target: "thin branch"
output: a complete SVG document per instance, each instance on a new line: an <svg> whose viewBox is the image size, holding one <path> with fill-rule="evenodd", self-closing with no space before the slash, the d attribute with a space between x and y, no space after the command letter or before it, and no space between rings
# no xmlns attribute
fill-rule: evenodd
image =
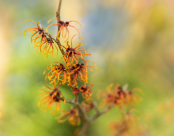
<svg viewBox="0 0 174 136"><path fill-rule="evenodd" d="M56 18L58 19L57 22L58 23L60 22L58 22L60 19L60 12L62 0L59 0L57 12L56 10ZM60 28L58 26L58 32Z"/></svg>
<svg viewBox="0 0 174 136"><path fill-rule="evenodd" d="M125 128L119 131L119 132L114 135L115 136L119 136L128 129Z"/></svg>
<svg viewBox="0 0 174 136"><path fill-rule="evenodd" d="M100 112L98 109L96 104L94 103L95 106L93 107L95 108L97 112L96 115L92 116L94 117L88 118L84 108L79 102L75 102L74 100L66 100L68 99L64 100L64 98L58 98L61 100L66 102L67 103L73 104L77 106L81 113L82 117L82 118L85 122L85 123L82 128L78 135L79 136L84 136L84 133L85 135L87 129L91 123L93 121L110 110L113 106L114 105L111 105L106 108L102 111Z"/></svg>
<svg viewBox="0 0 174 136"><path fill-rule="evenodd" d="M60 17L60 13L62 1L63 0L59 0L58 7L58 8L56 12L57 24L59 23ZM61 44L59 39L57 38L60 37L60 33L61 34L60 32L59 34L56 38L56 41L54 38L54 40L57 44L62 54L63 56L65 52L64 51ZM79 96L78 94L75 94L75 102L78 102ZM58 25L58 29L57 33L58 33L60 29L60 26ZM73 76L70 77L73 78Z"/></svg>
<svg viewBox="0 0 174 136"><path fill-rule="evenodd" d="M57 39L47 32L44 31L44 35L45 33L46 35L57 43L59 41Z"/></svg>
<svg viewBox="0 0 174 136"><path fill-rule="evenodd" d="M58 8L56 12L57 24L59 23L60 17L60 12L62 0L59 0ZM59 39L57 38L60 37L60 32L58 37L56 37L56 41L58 42L56 42L63 56L65 52L64 51L62 47L61 49L61 44ZM60 28L58 25L58 33L60 29Z"/></svg>
<svg viewBox="0 0 174 136"><path fill-rule="evenodd" d="M78 102L79 98L79 94L77 92L75 95L75 102Z"/></svg>
<svg viewBox="0 0 174 136"><path fill-rule="evenodd" d="M56 12L57 24L60 24L59 23L60 17L60 12L62 0L59 0L58 7L57 11ZM58 25L58 29L57 33L58 33L60 29L60 26ZM60 33L59 32L59 37L60 37Z"/></svg>
<svg viewBox="0 0 174 136"><path fill-rule="evenodd" d="M97 103L95 101L93 104L95 110L98 115L100 111L99 110L97 106Z"/></svg>
<svg viewBox="0 0 174 136"><path fill-rule="evenodd" d="M111 105L109 106L103 110L103 111L98 113L94 116L91 118L90 117L90 122L91 122L99 117L103 114L109 111L113 106L114 105Z"/></svg>
<svg viewBox="0 0 174 136"><path fill-rule="evenodd" d="M110 106L106 108L106 109L101 112L98 110L97 105L98 104L94 103L94 107L96 111L96 116L95 114L92 118L88 118L86 112L85 113L85 109L78 101L79 95L77 94L75 94L75 100L64 100L64 98L60 98L60 100L65 101L67 103L73 104L77 106L81 113L82 117L82 118L85 122L85 123L82 128L78 135L80 136L84 136L85 133L87 129L93 120L97 119L100 116L105 113L114 106ZM46 33L44 33L56 42L62 54L63 55L64 55L64 51L63 48L60 47L62 46L59 39L57 38L60 37L60 32L59 35L55 38L50 35L51 34ZM57 24L59 23L60 17L60 12L62 0L59 0L58 8L56 12ZM58 31L59 33L60 28L58 25ZM72 76L71 78L73 78Z"/></svg>
<svg viewBox="0 0 174 136"><path fill-rule="evenodd" d="M71 104L75 104L75 101L74 100L70 100L66 99L66 100L64 98L60 97L59 99L62 101L66 101L65 102Z"/></svg>
<svg viewBox="0 0 174 136"><path fill-rule="evenodd" d="M109 106L101 112L99 112L91 118L90 118L88 122L85 122L85 123L82 128L78 135L79 136L84 136L87 130L87 129L91 123L93 121L105 113L113 107L113 105L111 105Z"/></svg>
<svg viewBox="0 0 174 136"><path fill-rule="evenodd" d="M78 136L85 136L85 133L87 129L91 123L92 122L86 122L83 126L79 133L78 132Z"/></svg>
<svg viewBox="0 0 174 136"><path fill-rule="evenodd" d="M82 117L82 118L85 122L89 122L89 119L88 119L86 114L85 111L84 107L78 102L76 102L73 100L66 100L68 99L64 100L64 98L58 98L61 100L66 102L67 103L73 104L77 106L81 113Z"/></svg>
<svg viewBox="0 0 174 136"><path fill-rule="evenodd" d="M82 118L85 122L89 122L89 118L88 120L84 107L78 102L74 104L79 108L79 109L81 112Z"/></svg>
<svg viewBox="0 0 174 136"><path fill-rule="evenodd" d="M56 42L63 56L64 52L64 51L60 42L57 38L53 37L52 35L47 32L44 32L47 36Z"/></svg>

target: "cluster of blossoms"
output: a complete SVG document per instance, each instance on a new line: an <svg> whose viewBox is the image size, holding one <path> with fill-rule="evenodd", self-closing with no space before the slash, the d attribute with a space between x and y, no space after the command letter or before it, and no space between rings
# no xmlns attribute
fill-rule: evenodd
<svg viewBox="0 0 174 136"><path fill-rule="evenodd" d="M140 89L136 88L130 90L124 89L123 88L121 85L117 84L112 84L110 85L106 88L107 89L101 90L100 91L98 95L99 96L97 97L102 99L102 101L100 105L102 108L105 104L107 106L111 106L111 105L115 106L119 106L119 109L120 107L121 109L123 104L127 105L133 103L135 100L135 102L139 102L140 100L140 98L137 93L134 92L137 91L141 93L143 92Z"/></svg>
<svg viewBox="0 0 174 136"><path fill-rule="evenodd" d="M123 111L122 114L121 118L118 120L114 122L110 123L110 125L111 135L109 136L127 136L132 135L130 136L135 136L150 135L147 132L147 127L145 123L144 125L144 121L140 118L140 112L132 107L130 108L129 106L129 108ZM144 116L143 117L144 119Z"/></svg>
<svg viewBox="0 0 174 136"><path fill-rule="evenodd" d="M32 32L28 34L32 34L31 39L31 44L33 41L35 46L33 47L38 47L37 53L38 51L40 55L41 54L44 53L44 56L45 54L48 58L48 54L51 53L53 58L57 56L58 54L58 48L54 41L49 37L47 36L44 30L40 24L39 26L40 21L36 23L36 22L31 20L27 20L23 22L30 21L34 22L37 26L36 28L29 28L24 31L24 36L26 32L31 31L32 31ZM53 55L53 51L54 53L56 48L56 52L57 52L55 56Z"/></svg>
<svg viewBox="0 0 174 136"><path fill-rule="evenodd" d="M91 86L85 86L88 82L88 78L87 71L89 70L93 72L95 71L90 68L93 68L97 70L99 70L94 66L87 64L92 62L95 65L96 65L93 61L87 60L87 61L83 58L86 56L90 56L91 54L90 52L80 47L84 44L80 43L76 46L73 46L72 42L75 35L71 38L71 44L69 41L69 32L68 27L72 27L76 29L77 30L79 34L79 38L81 38L81 36L79 30L75 27L69 24L72 22L76 22L80 24L82 26L79 22L75 21L68 21L64 22L59 19L55 18L48 21L48 23L51 21L56 19L59 22L56 24L52 24L47 27L45 31L38 22L37 23L31 20L25 20L27 21L31 21L35 23L36 24L36 28L29 28L25 30L24 34L24 36L26 32L31 31L32 32L28 34L32 34L31 38L31 42L34 42L34 47L38 47L37 53L38 51L40 54L44 53L48 58L48 54L52 54L53 58L57 56L58 54L59 49L65 53L61 54L64 56L58 61L56 61L49 65L48 66L44 72L46 75L45 79L50 81L48 82L53 85L53 89L47 86L43 86L49 90L51 91L46 91L41 89L37 89L44 92L40 94L40 97L41 101L39 102L39 106L45 105L45 110L49 109L56 114L59 109L60 109L61 101L62 101L66 102L64 97L59 89L61 85L68 84L72 90L72 94L78 94L81 92L82 96L86 99L92 96L92 89L91 91L92 83ZM59 26L59 30L57 34L57 38L52 38L52 37L47 31L50 26ZM71 124L76 124L72 119L73 117L76 121L76 116L79 116L78 111L78 110L74 108L71 108L71 109L68 113L73 114L71 116L68 120L69 120ZM60 38L61 35L63 37L61 38L66 38L65 43L65 45L61 45L60 48L57 44ZM82 83L85 84L80 87L78 86L78 82L84 82ZM60 117L64 117L67 113L65 113ZM56 105L56 110L52 109L55 107L54 104ZM56 88L56 85L60 86ZM79 122L80 122L78 118L77 120ZM59 121L62 122L64 121Z"/></svg>
<svg viewBox="0 0 174 136"><path fill-rule="evenodd" d="M71 109L70 110L66 112L62 112L62 114L59 118L58 116L58 122L60 123L64 122L68 120L70 123L70 124L75 125L80 125L80 119L79 112L77 108L71 107ZM62 119L63 118L65 119Z"/></svg>
<svg viewBox="0 0 174 136"><path fill-rule="evenodd" d="M98 108L96 103L91 97L93 93L92 86L94 85L91 83L87 87L88 80L88 76L87 72L89 71L94 72L94 70L99 70L95 67L96 63L90 60L85 60L85 56L90 56L91 54L90 52L81 47L84 44L80 43L75 46L73 44L73 39L76 34L70 39L69 36L70 30L69 32L69 27L76 29L79 35L79 40L81 37L80 31L74 26L70 24L74 22L77 23L82 27L80 23L76 21L64 21L60 20L60 15L56 14L56 18L49 20L48 23L49 23L53 20L57 20L57 24L52 24L47 27L45 31L37 21L37 23L31 20L25 20L27 21L31 21L36 24L36 28L29 28L25 30L24 34L30 30L32 35L31 38L31 42L34 42L34 47L38 47L37 51L40 55L42 53L48 57L48 54L51 54L53 58L57 57L59 50L62 54L62 57L58 60L48 65L43 74L46 74L45 79L49 81L49 84L52 84L53 88L47 86L43 86L49 90L37 89L42 92L40 95L40 102L38 103L39 107L44 108L44 111L48 109L55 114L61 109L61 102L73 104L75 106L64 112L57 118L59 123L67 121L73 125L80 125L81 119L83 119L86 124L82 130L79 134L79 136L82 136L85 131L86 131L87 127L90 123L101 115L105 113L110 109L118 105L121 109L122 103L127 104L132 102L137 99L138 96L134 93L134 89L128 91L123 89L122 89L121 85L112 84L104 90L99 92L99 96L102 100L101 101L100 107L105 107L107 108L100 112ZM75 100L69 100L65 98L61 90L61 86L66 84L70 87L71 93L75 96ZM57 34L55 38L48 33L48 28L52 26L57 26L58 30ZM87 115L92 109L96 109L96 115L93 116L93 118L88 118ZM78 98L81 94L84 100L81 102L79 102ZM64 44L60 44L60 37L65 39Z"/></svg>
<svg viewBox="0 0 174 136"><path fill-rule="evenodd" d="M114 133L114 135L124 136L129 135L133 135L131 131L136 123L137 119L134 113L132 111L134 110L130 109L132 110L126 111L127 112L123 113L125 115L121 117L123 118L119 120L121 121L116 122L112 122L110 125L111 131L112 129L111 133ZM134 131L132 132L136 133L139 131Z"/></svg>

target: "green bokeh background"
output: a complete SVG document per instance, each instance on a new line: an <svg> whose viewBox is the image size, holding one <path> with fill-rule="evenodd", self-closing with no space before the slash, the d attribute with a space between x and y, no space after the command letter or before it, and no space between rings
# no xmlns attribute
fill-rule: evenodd
<svg viewBox="0 0 174 136"><path fill-rule="evenodd" d="M63 0L61 12L61 18L64 20L77 20L82 23L84 29L81 30L82 39L75 38L73 44L84 43L83 47L93 54L86 59L95 61L99 70L89 74L89 82L93 82L93 98L96 99L97 91L104 88L111 83L129 84L129 88L139 87L144 91L143 100L140 104L136 106L139 111L138 117L141 120L136 124L138 130L142 125L145 129L141 135L154 136L174 136L174 122L173 124L174 116L172 101L174 93L174 38L174 1L172 0L116 0L90 0L86 1L76 0ZM1 1L0 8L1 13L0 26L0 69L1 73L0 82L0 102L1 106L0 111L2 114L0 121L0 136L71 136L78 127L72 126L68 123L59 124L56 119L60 113L54 117L49 111L43 112L37 105L39 98L39 93L37 89L41 89L45 85L49 86L49 83L45 81L43 72L49 64L60 59L61 53L56 59L51 57L47 58L43 55L37 54L33 44L30 41L30 35L23 36L24 30L30 27L35 27L32 22L28 22L24 23L24 20L28 20L41 21L42 26L46 28L48 20L55 17L55 12L57 8L58 0L45 1L41 0L34 1L18 0L12 0ZM109 124L120 119L120 112L117 107L96 120L91 125L87 132L87 136L108 136L111 132ZM66 86L61 86L61 90L68 99L74 99L70 89ZM71 105L62 103L62 109L68 109ZM54 35L56 34L56 28L52 27L49 32ZM160 105L164 105L162 110L159 110ZM136 134L127 134L129 136Z"/></svg>

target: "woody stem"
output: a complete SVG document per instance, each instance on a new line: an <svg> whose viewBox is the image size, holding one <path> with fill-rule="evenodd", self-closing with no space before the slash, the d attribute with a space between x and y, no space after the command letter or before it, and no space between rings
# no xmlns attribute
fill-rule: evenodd
<svg viewBox="0 0 174 136"><path fill-rule="evenodd" d="M88 122L87 120L78 134L78 136L84 136L88 128L92 121L93 121L108 111L114 106L112 105L109 106L102 111L100 113L99 111L96 113L97 114L92 117L88 119Z"/></svg>
<svg viewBox="0 0 174 136"><path fill-rule="evenodd" d="M84 118L85 123L80 132L79 131L79 136L83 136L85 133L91 122L97 118L103 113L101 112L102 113L98 112L93 118L89 119L88 119L84 108L78 101L79 96L77 95L79 94L75 94L75 101L72 101L66 100L67 103L73 104L77 106L80 111L82 115L83 120ZM49 37L54 39L54 40L57 44L63 56L65 52L64 51L62 47L61 49L61 44L59 39L56 37L56 39L51 36L52 35L47 34ZM58 8L56 12L57 24L59 23L60 17L60 12L62 0L59 0ZM59 33L60 28L58 25L58 31ZM59 35L58 37L60 37L60 32ZM71 78L73 78L72 75Z"/></svg>
<svg viewBox="0 0 174 136"><path fill-rule="evenodd" d="M56 10L57 25L59 23L60 17L60 12L62 1L63 0L59 0L57 12ZM63 56L65 52L64 51L62 47L61 49L61 44L59 39L57 38L61 36L59 35L62 33L59 33L58 37L57 36L55 42L56 42ZM78 98L79 98L78 94L75 94L75 102L78 102ZM60 28L59 24L58 26L58 31L56 32L59 32ZM71 76L70 78L72 79L74 77Z"/></svg>
<svg viewBox="0 0 174 136"><path fill-rule="evenodd" d="M62 0L59 0L57 12L56 10L56 18L60 19L60 12ZM60 28L58 26L58 32ZM58 21L58 23L59 23L59 22Z"/></svg>
<svg viewBox="0 0 174 136"><path fill-rule="evenodd" d="M78 102L79 96L79 94L75 94L75 102Z"/></svg>
<svg viewBox="0 0 174 136"><path fill-rule="evenodd" d="M66 98L65 102L66 100L66 103L73 104L77 106L80 111L82 115L82 119L86 122L85 123L82 128L78 134L78 136L84 136L84 135L86 132L90 124L99 117L109 111L113 106L114 105L111 105L107 107L102 111L100 112L98 109L96 104L95 103L95 107L94 107L96 111L96 113L93 117L89 118L87 117L84 107L78 102L73 101L75 100L67 100ZM60 98L60 100L64 101L64 99L65 98Z"/></svg>
<svg viewBox="0 0 174 136"><path fill-rule="evenodd" d="M65 102L66 100L66 103L73 104L77 106L81 113L82 117L82 118L85 122L89 122L89 119L88 119L84 108L80 103L73 100L67 100L66 98ZM65 100L63 99L65 98L58 98L63 101Z"/></svg>
<svg viewBox="0 0 174 136"><path fill-rule="evenodd" d="M60 17L60 12L62 0L59 0L58 8L56 12L57 24L59 23ZM56 42L62 54L63 56L65 52L64 51L62 47L61 49L61 44L59 39L56 37L56 41L58 42ZM58 33L60 29L60 28L58 25ZM59 35L58 37L60 37L60 32Z"/></svg>

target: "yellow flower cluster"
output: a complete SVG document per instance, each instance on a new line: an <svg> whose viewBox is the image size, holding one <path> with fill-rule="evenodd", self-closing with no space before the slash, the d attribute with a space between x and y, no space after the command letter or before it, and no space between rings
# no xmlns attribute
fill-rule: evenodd
<svg viewBox="0 0 174 136"><path fill-rule="evenodd" d="M86 56L90 56L91 54L90 52L80 47L84 44L80 43L76 46L73 46L72 42L74 37L76 34L71 38L71 44L69 41L69 27L76 29L79 35L79 40L81 37L80 31L74 26L70 24L74 22L75 22L81 25L82 28L82 25L77 21L61 21L60 19L56 18L48 21L49 24L52 20L57 20L57 24L52 24L47 27L45 31L38 22L37 23L31 20L25 20L27 21L31 21L35 23L37 27L33 28L29 28L24 31L24 36L26 32L30 31L32 32L28 34L31 35L31 42L34 42L34 47L38 48L37 52L42 55L42 53L48 57L48 54L52 54L53 59L54 58L58 55L59 49L62 53L62 56L59 61L56 61L51 64L47 66L46 70L42 73L46 74L46 75L45 79L50 81L48 82L53 85L53 89L49 88L50 87L44 86L51 91L47 91L40 89L38 90L43 91L40 95L41 102L40 100L39 105L39 107L45 106L44 110L50 109L50 110L56 114L59 109L60 109L61 101L65 101L64 97L59 89L61 85L67 83L72 89L76 87L78 91L75 93L80 93L81 91L82 97L86 99L92 96L92 91L91 86L86 86L86 83L88 83L88 77L87 72L89 69L92 73L93 72L95 71L90 68L93 68L97 70L99 70L95 67L96 66L86 64L91 62L95 65L97 65L92 61L86 61L84 57ZM65 113L59 118L59 122L65 122L60 120L60 118L61 118L68 115L69 117L64 120L69 120L69 122L73 125L78 125L80 124L80 120L78 110L74 108L71 108L71 110ZM52 26L57 26L59 27L58 32L56 38L53 38L48 32L48 28ZM59 46L60 41L59 40L61 35L62 38L66 38L64 45ZM84 86L78 87L78 82L83 82ZM58 83L59 87L57 89L56 86Z"/></svg>

